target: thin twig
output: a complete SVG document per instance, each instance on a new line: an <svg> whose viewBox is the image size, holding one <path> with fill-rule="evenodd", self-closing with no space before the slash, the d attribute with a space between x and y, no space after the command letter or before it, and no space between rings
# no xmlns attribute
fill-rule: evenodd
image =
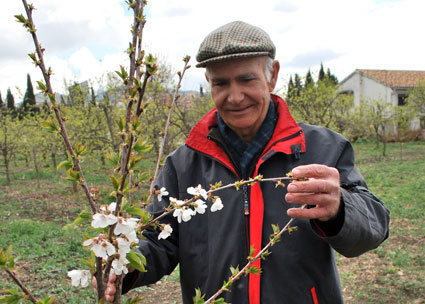
<svg viewBox="0 0 425 304"><path fill-rule="evenodd" d="M15 274L15 273L7 269L4 270L7 272L7 273L14 281L22 290L28 297L31 301L31 302L35 303L38 301L30 292L23 284Z"/></svg>
<svg viewBox="0 0 425 304"><path fill-rule="evenodd" d="M70 142L68 134L61 114L59 105L53 104L52 108L53 108L55 115L60 127L60 133L64 140L66 147L69 152L76 170L80 175L80 184L84 190L84 191L92 209L92 213L96 213L97 208L85 179L84 174L81 167L77 156ZM50 78L51 70L47 70L44 62L44 58L43 54L44 50L42 49L35 32L35 28L32 17L32 11L27 4L27 0L22 0L24 5L27 16L30 23L34 28L34 30L29 30L34 42L37 54L39 60L37 64L40 68L44 79L46 84L47 93L54 98L54 93L51 84Z"/></svg>
<svg viewBox="0 0 425 304"><path fill-rule="evenodd" d="M229 188L234 188L232 187L238 188L243 185L250 184L257 182L272 182L285 181L304 180L304 178L300 178L302 179L292 177L284 176L286 177L266 178L255 178L244 181L244 180L223 186L212 189L206 192L208 194L213 193L217 191L222 190ZM153 224L158 222L163 218L170 214L175 210L173 209L170 210L166 209L168 210L150 221L146 224L140 227L141 232L142 231L148 227L153 225ZM187 201L183 205L182 203L181 207L186 206L194 202L195 200L195 196Z"/></svg>

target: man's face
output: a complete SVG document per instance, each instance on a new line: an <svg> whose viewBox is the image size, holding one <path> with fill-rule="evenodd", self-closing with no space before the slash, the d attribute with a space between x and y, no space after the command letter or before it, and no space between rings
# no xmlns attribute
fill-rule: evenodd
<svg viewBox="0 0 425 304"><path fill-rule="evenodd" d="M266 80L265 71L266 56L261 57L252 57L232 59L212 63L208 65L208 71L207 80L210 84L212 97L217 108L224 122L246 142L250 142L254 137L258 131L267 113L270 99L270 93L275 87L279 65L276 60L270 83Z"/></svg>

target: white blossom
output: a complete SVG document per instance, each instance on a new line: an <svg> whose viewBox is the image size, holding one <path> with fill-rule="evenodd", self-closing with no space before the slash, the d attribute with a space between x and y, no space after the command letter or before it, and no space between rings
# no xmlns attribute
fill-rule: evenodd
<svg viewBox="0 0 425 304"><path fill-rule="evenodd" d="M208 197L207 192L205 189L204 190L200 184L196 187L197 188L191 187L187 188L187 192L192 195L195 196L200 196L204 198L204 200L207 200Z"/></svg>
<svg viewBox="0 0 425 304"><path fill-rule="evenodd" d="M168 238L171 234L173 230L171 226L169 224L165 224L162 228L162 230L160 234L158 235L158 239L164 239Z"/></svg>
<svg viewBox="0 0 425 304"><path fill-rule="evenodd" d="M105 214L97 213L93 215L93 219L91 225L95 228L104 228L110 225L112 225L116 223L117 222L117 218L115 215L111 214Z"/></svg>
<svg viewBox="0 0 425 304"><path fill-rule="evenodd" d="M126 239L122 237L118 237L120 238L117 238L118 252L120 256L125 256L130 252L131 248L131 242Z"/></svg>
<svg viewBox="0 0 425 304"><path fill-rule="evenodd" d="M134 243L132 242L138 243L139 239L138 240L137 234L135 230L132 231L128 234L121 234L121 237L125 237L130 243Z"/></svg>
<svg viewBox="0 0 425 304"><path fill-rule="evenodd" d="M158 189L156 193L157 195L158 201L161 201L163 196L165 196L169 195L169 192L165 189L167 188L163 187L159 190Z"/></svg>
<svg viewBox="0 0 425 304"><path fill-rule="evenodd" d="M198 199L195 203L196 207L195 205L195 211L200 214L204 214L206 209L207 209L207 207L206 203L202 200Z"/></svg>
<svg viewBox="0 0 425 304"><path fill-rule="evenodd" d="M101 234L99 236L85 241L83 243L84 246L91 246L91 250L94 252L97 257L101 257L105 259L109 256L111 256L116 253L116 249L115 248L105 237L105 235Z"/></svg>
<svg viewBox="0 0 425 304"><path fill-rule="evenodd" d="M115 228L114 233L116 235L125 234L127 235L134 231L137 226L139 219L135 218L128 218L128 219L121 217L119 217L117 221L117 224Z"/></svg>
<svg viewBox="0 0 425 304"><path fill-rule="evenodd" d="M182 207L184 208L178 208L174 210L173 216L176 217L177 217L178 222L181 223L182 221L186 222L190 220L192 216L193 216L197 213L192 209L187 207Z"/></svg>
<svg viewBox="0 0 425 304"><path fill-rule="evenodd" d="M218 197L217 197L211 207L211 212L214 212L222 209L223 207L223 205L221 199Z"/></svg>
<svg viewBox="0 0 425 304"><path fill-rule="evenodd" d="M129 262L125 257L125 255L120 255L120 258L118 259L114 259L112 262L112 268L113 272L117 275L126 274L128 273L128 270L126 266Z"/></svg>
<svg viewBox="0 0 425 304"><path fill-rule="evenodd" d="M103 205L99 208L103 211L110 212L114 212L116 209L116 202L112 202L111 204L107 205Z"/></svg>
<svg viewBox="0 0 425 304"><path fill-rule="evenodd" d="M170 201L175 203L176 204L181 206L185 204L187 202L185 202L181 200L175 199L177 198L170 197L169 199Z"/></svg>
<svg viewBox="0 0 425 304"><path fill-rule="evenodd" d="M87 287L89 284L89 278L91 278L91 274L90 271L86 270L70 270L67 275L71 278L72 282L72 286L78 287L77 286Z"/></svg>

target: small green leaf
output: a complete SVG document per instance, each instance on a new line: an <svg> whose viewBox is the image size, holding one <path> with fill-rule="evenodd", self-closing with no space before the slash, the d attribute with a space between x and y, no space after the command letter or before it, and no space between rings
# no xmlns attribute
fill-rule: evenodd
<svg viewBox="0 0 425 304"><path fill-rule="evenodd" d="M232 275L235 275L239 273L240 272L239 267L238 265L236 268L230 267L230 268Z"/></svg>
<svg viewBox="0 0 425 304"><path fill-rule="evenodd" d="M58 131L59 129L55 122L51 119L48 119L41 122L42 127L46 129L49 133L53 133Z"/></svg>
<svg viewBox="0 0 425 304"><path fill-rule="evenodd" d="M256 274L260 274L261 272L261 268L259 268L255 266L252 266L247 269L247 273Z"/></svg>
<svg viewBox="0 0 425 304"><path fill-rule="evenodd" d="M119 165L120 159L118 154L113 152L112 153L108 152L106 156L107 162L114 167L118 167Z"/></svg>
<svg viewBox="0 0 425 304"><path fill-rule="evenodd" d="M204 295L202 295L200 290L201 289L197 288L195 290L195 296L193 298L193 304L201 304L205 303L204 297L206 296Z"/></svg>
<svg viewBox="0 0 425 304"><path fill-rule="evenodd" d="M92 218L92 214L90 212L86 211L81 211L83 212L80 212L79 216L74 220L72 224L75 225L80 224L85 222L89 222Z"/></svg>
<svg viewBox="0 0 425 304"><path fill-rule="evenodd" d="M44 93L46 92L46 88L45 84L41 81L37 81L38 87L38 89Z"/></svg>
<svg viewBox="0 0 425 304"><path fill-rule="evenodd" d="M127 259L130 263L128 264L128 268L132 268L137 270L141 272L146 272L145 265L146 267L146 259L143 255L139 253L134 251L130 251L127 255L126 257Z"/></svg>
<svg viewBox="0 0 425 304"><path fill-rule="evenodd" d="M66 171L67 176L64 178L67 180L78 182L80 181L80 177L81 177L79 172L75 171L71 168Z"/></svg>
<svg viewBox="0 0 425 304"><path fill-rule="evenodd" d="M42 300L40 300L35 303L38 304L50 304L55 302L56 300L56 298L55 297L49 298L51 297L46 297Z"/></svg>
<svg viewBox="0 0 425 304"><path fill-rule="evenodd" d="M120 186L120 182L119 181L115 176L111 175L110 178L112 184L114 189L117 190L118 190L119 186Z"/></svg>
<svg viewBox="0 0 425 304"><path fill-rule="evenodd" d="M66 161L63 161L58 165L56 169L58 170L64 167L67 170L73 167L73 165L72 161L68 160L64 160Z"/></svg>
<svg viewBox="0 0 425 304"><path fill-rule="evenodd" d="M25 298L25 294L14 289L8 289L6 290L2 290L3 293L6 295L0 296L0 303L9 304L20 304Z"/></svg>
<svg viewBox="0 0 425 304"><path fill-rule="evenodd" d="M252 257L253 257L253 256L255 252L255 249L251 244L250 249L249 256Z"/></svg>
<svg viewBox="0 0 425 304"><path fill-rule="evenodd" d="M96 257L93 251L90 251L90 257L89 257L86 259L79 259L80 262L85 265L90 269L91 273L95 273L96 269Z"/></svg>
<svg viewBox="0 0 425 304"><path fill-rule="evenodd" d="M136 142L133 147L134 151L138 152L139 153L145 153L151 150L153 146L146 143L145 141L140 140Z"/></svg>
<svg viewBox="0 0 425 304"><path fill-rule="evenodd" d="M278 234L280 231L279 225L272 224L272 227L274 234Z"/></svg>
<svg viewBox="0 0 425 304"><path fill-rule="evenodd" d="M15 261L12 255L12 247L13 246L9 245L5 253L1 247L0 250L0 268L11 270L15 265Z"/></svg>
<svg viewBox="0 0 425 304"><path fill-rule="evenodd" d="M22 14L18 15L15 15L16 20L17 19L16 21L20 23L24 23L25 24L27 20Z"/></svg>
<svg viewBox="0 0 425 304"><path fill-rule="evenodd" d="M126 300L125 304L133 304L142 303L143 299L144 298L138 297L134 297L136 298L130 298Z"/></svg>

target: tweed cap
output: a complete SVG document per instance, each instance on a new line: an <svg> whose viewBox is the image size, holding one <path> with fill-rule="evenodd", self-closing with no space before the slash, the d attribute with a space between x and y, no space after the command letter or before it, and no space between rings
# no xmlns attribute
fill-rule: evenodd
<svg viewBox="0 0 425 304"><path fill-rule="evenodd" d="M274 45L269 36L264 30L241 21L237 21L226 24L215 30L208 35L201 44L196 57L198 63L195 67L205 67L212 62L233 58L260 56L268 56L274 59L276 50Z"/></svg>

